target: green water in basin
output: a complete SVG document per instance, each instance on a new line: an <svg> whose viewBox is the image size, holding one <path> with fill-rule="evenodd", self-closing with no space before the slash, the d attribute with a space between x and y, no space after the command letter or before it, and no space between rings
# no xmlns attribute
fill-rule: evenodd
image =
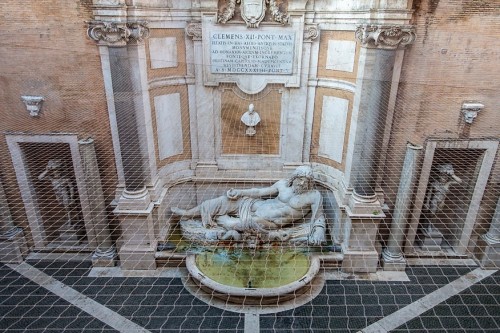
<svg viewBox="0 0 500 333"><path fill-rule="evenodd" d="M250 288L273 288L285 285L298 280L306 274L310 266L310 260L306 254L290 250L261 250L253 251L249 249L218 249L213 252L204 252L196 255L195 261L198 268L202 273L211 279L221 284L235 287Z"/></svg>

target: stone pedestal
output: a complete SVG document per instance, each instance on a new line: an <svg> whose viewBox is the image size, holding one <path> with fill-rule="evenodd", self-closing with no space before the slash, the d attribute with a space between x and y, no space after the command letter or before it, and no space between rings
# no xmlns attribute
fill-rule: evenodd
<svg viewBox="0 0 500 333"><path fill-rule="evenodd" d="M360 251L350 250L343 245L342 246L343 256L342 267L342 271L348 273L372 273L376 272L378 264L379 259L379 255L377 251Z"/></svg>
<svg viewBox="0 0 500 333"><path fill-rule="evenodd" d="M23 261L23 257L27 255L28 250L22 229L20 228L14 228L4 234L0 235L0 262L5 263L20 263Z"/></svg>
<svg viewBox="0 0 500 333"><path fill-rule="evenodd" d="M422 251L441 251L441 245L443 240L443 236L441 232L437 230L427 231L429 230L423 230L421 235L420 236L420 244Z"/></svg>
<svg viewBox="0 0 500 333"><path fill-rule="evenodd" d="M80 243L79 238L74 226L65 224L58 229L59 234L58 241L62 243L62 245L67 246L78 246Z"/></svg>
<svg viewBox="0 0 500 333"><path fill-rule="evenodd" d="M379 258L379 254L376 250L375 246L375 242L377 235L379 222L386 216L380 211L372 210L372 214L354 214L348 206L347 209L348 217L345 226L345 239L342 245L342 250L344 257L342 264L342 271L350 273L371 273L377 270ZM372 205L380 207L379 201L375 200ZM363 206L366 210L366 201Z"/></svg>
<svg viewBox="0 0 500 333"><path fill-rule="evenodd" d="M157 246L157 241L154 235L154 229L152 213L153 207L152 202L147 210L122 210L116 209L114 214L117 214L120 221L121 233L120 243L121 245L118 250L121 268L125 270L152 270L156 269L155 255Z"/></svg>
<svg viewBox="0 0 500 333"><path fill-rule="evenodd" d="M484 249L481 252L481 256L480 263L481 267L486 268L493 268L500 269L500 242L496 243L489 240L483 235L477 245Z"/></svg>

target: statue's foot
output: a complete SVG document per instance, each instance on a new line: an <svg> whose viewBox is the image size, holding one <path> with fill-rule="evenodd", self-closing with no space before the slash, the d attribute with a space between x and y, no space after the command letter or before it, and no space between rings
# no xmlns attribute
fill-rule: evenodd
<svg viewBox="0 0 500 333"><path fill-rule="evenodd" d="M309 237L309 244L312 245L316 245L316 246L320 245L326 241L325 233L323 228L316 227L314 231Z"/></svg>
<svg viewBox="0 0 500 333"><path fill-rule="evenodd" d="M178 208L179 207L171 207L171 212L176 215L180 215L179 216L185 215L186 211L186 210Z"/></svg>

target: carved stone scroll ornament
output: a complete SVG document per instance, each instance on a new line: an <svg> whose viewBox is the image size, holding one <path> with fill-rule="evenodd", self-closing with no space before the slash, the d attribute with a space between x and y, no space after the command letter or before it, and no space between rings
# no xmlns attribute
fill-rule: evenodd
<svg viewBox="0 0 500 333"><path fill-rule="evenodd" d="M319 30L317 25L309 24L311 25L305 25L304 32L304 41L309 41L309 42L316 39L319 35Z"/></svg>
<svg viewBox="0 0 500 333"><path fill-rule="evenodd" d="M194 40L201 40L202 38L202 24L198 22L193 22L195 23L189 23L186 28L186 34L192 38Z"/></svg>
<svg viewBox="0 0 500 333"><path fill-rule="evenodd" d="M412 26L395 26L373 25L363 25L358 27L355 34L357 39L361 41L362 46L369 48L393 49L402 48L413 43L416 37L415 32L415 28Z"/></svg>
<svg viewBox="0 0 500 333"><path fill-rule="evenodd" d="M149 29L146 21L138 22L121 23L119 22L107 22L91 21L87 31L89 37L100 44L111 46L123 46L132 41L139 43L149 36Z"/></svg>

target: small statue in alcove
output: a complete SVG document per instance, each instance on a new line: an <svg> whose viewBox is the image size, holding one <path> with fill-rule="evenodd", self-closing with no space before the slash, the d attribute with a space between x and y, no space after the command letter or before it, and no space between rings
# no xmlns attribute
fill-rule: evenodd
<svg viewBox="0 0 500 333"><path fill-rule="evenodd" d="M260 123L261 119L259 115L254 109L254 105L250 104L247 111L242 115L241 120L247 127L246 130L245 134L248 136L254 136L256 133L255 126Z"/></svg>
<svg viewBox="0 0 500 333"><path fill-rule="evenodd" d="M74 205L74 198L75 194L73 185L70 179L64 176L62 168L62 162L57 159L50 159L45 169L38 177L39 180L43 180L47 178L51 181L52 189L59 204L64 208L66 220L63 225L59 229L61 233L66 233L74 230L71 213Z"/></svg>
<svg viewBox="0 0 500 333"><path fill-rule="evenodd" d="M439 165L437 169L439 173L437 179L431 182L431 187L427 196L425 207L430 214L428 223L427 228L427 233L431 233L436 231L432 221L439 212L443 209L445 202L447 196L450 190L450 186L452 185L461 183L462 181L459 177L455 175L453 167L450 163Z"/></svg>

